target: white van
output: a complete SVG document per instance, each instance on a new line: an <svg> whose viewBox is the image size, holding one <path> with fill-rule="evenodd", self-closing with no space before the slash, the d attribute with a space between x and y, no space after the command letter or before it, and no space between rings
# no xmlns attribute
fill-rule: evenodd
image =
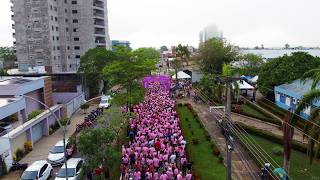
<svg viewBox="0 0 320 180"><path fill-rule="evenodd" d="M102 95L101 98L99 105L99 108L109 108L110 106L110 100L112 99L110 95L105 96L107 95Z"/></svg>

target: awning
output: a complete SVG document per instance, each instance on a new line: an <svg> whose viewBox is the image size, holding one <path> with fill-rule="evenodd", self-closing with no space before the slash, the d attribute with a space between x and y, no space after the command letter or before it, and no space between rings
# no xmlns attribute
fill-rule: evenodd
<svg viewBox="0 0 320 180"><path fill-rule="evenodd" d="M254 90L254 87L249 84L245 81L244 80L241 80L237 81L237 82L239 86L239 89L242 90Z"/></svg>
<svg viewBox="0 0 320 180"><path fill-rule="evenodd" d="M177 74L177 78L180 79L191 79L191 76L187 74L182 71L179 71ZM176 75L173 75L172 78L175 79L176 79Z"/></svg>

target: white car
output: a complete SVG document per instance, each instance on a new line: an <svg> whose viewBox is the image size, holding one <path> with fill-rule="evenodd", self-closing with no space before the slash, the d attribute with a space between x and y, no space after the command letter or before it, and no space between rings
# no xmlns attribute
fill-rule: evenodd
<svg viewBox="0 0 320 180"><path fill-rule="evenodd" d="M61 141L58 141L55 145L49 152L48 158L48 162L53 166L57 166L63 164L65 159L65 148L63 144L63 140L59 140ZM68 140L66 140L66 147L68 143Z"/></svg>
<svg viewBox="0 0 320 180"><path fill-rule="evenodd" d="M67 173L66 171L65 164L63 164L63 165L56 175L56 176L55 180L62 180L66 179L66 173L68 176L68 180L76 180L80 179L79 176L82 169L83 163L83 159L79 158L72 158L67 161Z"/></svg>
<svg viewBox="0 0 320 180"><path fill-rule="evenodd" d="M39 160L41 161L36 161L27 168L22 175L20 179L21 180L35 180L33 179L42 180L46 180L53 176L53 169L51 165L51 164L44 160Z"/></svg>
<svg viewBox="0 0 320 180"><path fill-rule="evenodd" d="M110 95L105 96L107 95L102 95L101 98L99 105L99 108L109 108L110 104L110 100L112 99Z"/></svg>

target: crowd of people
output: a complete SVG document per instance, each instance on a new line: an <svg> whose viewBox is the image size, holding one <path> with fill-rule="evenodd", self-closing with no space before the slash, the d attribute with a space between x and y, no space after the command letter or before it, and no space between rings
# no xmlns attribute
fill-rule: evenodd
<svg viewBox="0 0 320 180"><path fill-rule="evenodd" d="M130 130L128 134L130 141L128 145L122 147L122 162L120 167L122 176L122 179L145 180L189 180L193 179L191 171L192 165L187 159L186 154L186 143L179 125L179 119L175 110L174 111L175 101L170 98L169 91L166 91L160 82L149 82L150 84L147 90L144 102L132 107L137 117L130 119Z"/></svg>

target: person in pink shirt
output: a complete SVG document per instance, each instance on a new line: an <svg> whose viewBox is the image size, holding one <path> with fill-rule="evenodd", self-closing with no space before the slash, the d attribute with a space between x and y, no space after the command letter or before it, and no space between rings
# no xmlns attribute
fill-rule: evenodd
<svg viewBox="0 0 320 180"><path fill-rule="evenodd" d="M167 174L163 173L160 177L160 180L168 180Z"/></svg>
<svg viewBox="0 0 320 180"><path fill-rule="evenodd" d="M135 172L134 175L134 179L137 180L141 180L141 172L139 171L137 172Z"/></svg>
<svg viewBox="0 0 320 180"><path fill-rule="evenodd" d="M192 174L189 172L191 171L189 171L186 176L186 180L191 180L192 178Z"/></svg>
<svg viewBox="0 0 320 180"><path fill-rule="evenodd" d="M180 172L176 177L178 177L175 179L179 180L183 180L183 178Z"/></svg>

